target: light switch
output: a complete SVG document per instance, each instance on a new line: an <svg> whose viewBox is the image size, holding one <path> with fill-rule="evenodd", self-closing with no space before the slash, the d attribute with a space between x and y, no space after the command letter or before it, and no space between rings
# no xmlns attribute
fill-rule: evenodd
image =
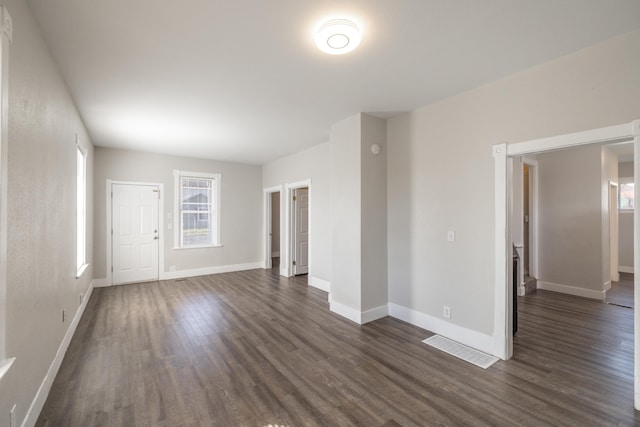
<svg viewBox="0 0 640 427"><path fill-rule="evenodd" d="M448 243L449 242L454 242L455 240L455 232L453 231L448 231L447 236Z"/></svg>

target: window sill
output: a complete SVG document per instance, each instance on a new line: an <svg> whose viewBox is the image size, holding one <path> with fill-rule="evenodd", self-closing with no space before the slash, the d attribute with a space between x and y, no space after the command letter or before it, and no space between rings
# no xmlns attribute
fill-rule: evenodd
<svg viewBox="0 0 640 427"><path fill-rule="evenodd" d="M8 372L11 366L15 360L15 358L10 358L8 359L0 360L0 381L4 375Z"/></svg>
<svg viewBox="0 0 640 427"><path fill-rule="evenodd" d="M213 248L222 248L223 246L222 244L218 244L216 245L207 245L193 246L179 247L175 247L172 249L177 250L185 250L194 249Z"/></svg>
<svg viewBox="0 0 640 427"><path fill-rule="evenodd" d="M75 277L77 279L81 277L84 272L85 272L89 265L90 264L86 263L82 265L78 270Z"/></svg>
<svg viewBox="0 0 640 427"><path fill-rule="evenodd" d="M634 209L619 209L618 213L633 213L634 211Z"/></svg>

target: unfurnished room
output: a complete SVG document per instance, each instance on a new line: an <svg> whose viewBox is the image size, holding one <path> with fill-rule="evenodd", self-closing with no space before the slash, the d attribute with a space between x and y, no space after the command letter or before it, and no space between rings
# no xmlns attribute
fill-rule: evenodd
<svg viewBox="0 0 640 427"><path fill-rule="evenodd" d="M640 157L640 3L636 0L383 0L299 1L5 0L0 3L0 427L115 426L631 426L640 424L640 241L635 193Z"/></svg>

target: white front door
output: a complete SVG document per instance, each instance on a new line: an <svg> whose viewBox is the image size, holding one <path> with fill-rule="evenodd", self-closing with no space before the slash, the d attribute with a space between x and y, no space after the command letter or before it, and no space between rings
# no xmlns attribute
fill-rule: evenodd
<svg viewBox="0 0 640 427"><path fill-rule="evenodd" d="M158 230L159 190L158 186L145 185L112 184L112 236L113 284L118 284L154 280L158 280L159 264L159 237Z"/></svg>
<svg viewBox="0 0 640 427"><path fill-rule="evenodd" d="M308 216L308 188L300 188L294 190L295 218L295 244L294 275L308 274L308 249L309 245Z"/></svg>

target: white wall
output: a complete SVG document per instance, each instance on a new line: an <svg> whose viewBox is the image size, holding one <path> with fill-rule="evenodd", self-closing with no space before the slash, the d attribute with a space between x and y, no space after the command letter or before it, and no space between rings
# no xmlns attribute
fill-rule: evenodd
<svg viewBox="0 0 640 427"><path fill-rule="evenodd" d="M281 218L280 209L280 192L274 192L271 196L272 215L271 216L272 221L271 224L271 229L272 233L271 240L271 244L272 254L280 252L280 242L281 238L280 227Z"/></svg>
<svg viewBox="0 0 640 427"><path fill-rule="evenodd" d="M361 291L360 284L362 280L361 264L362 260L361 247L362 232L361 223L361 134L361 114L356 114L332 126L330 137L331 157L331 214L332 248L331 254L332 262L332 277L331 288L332 304L336 303L360 313L361 309Z"/></svg>
<svg viewBox="0 0 640 427"><path fill-rule="evenodd" d="M310 241L311 249L310 253L309 276L330 283L332 274L331 265L331 187L329 163L330 150L328 142L266 164L262 168L262 188L272 187L311 179L311 203L309 216L310 224ZM281 226L284 220L284 215L281 215Z"/></svg>
<svg viewBox="0 0 640 427"><path fill-rule="evenodd" d="M504 142L512 143L629 122L640 117L640 87L637 83L640 72L640 32L636 31L476 89L388 120L388 133L389 296L390 302L442 320L442 305L451 306L451 324L487 335L493 334L494 303L493 287L494 283L494 163L492 145ZM447 230L456 230L456 243L447 243Z"/></svg>
<svg viewBox="0 0 640 427"><path fill-rule="evenodd" d="M633 234L634 220L632 211L621 211L619 214L619 266L625 271L630 272L633 270L634 264L634 255ZM619 165L619 179L626 178L633 178L634 174L634 162L621 162Z"/></svg>
<svg viewBox="0 0 640 427"><path fill-rule="evenodd" d="M165 266L160 266L161 272L168 272L171 265L177 272L241 264L257 263L262 261L262 203L261 170L260 166L146 153L133 151L96 147L95 154L95 237L94 274L96 278L106 278L106 249L107 245L106 212L106 180L160 183L164 184L164 213L165 223L160 231L164 230L164 246ZM210 248L174 249L174 230L169 228L173 221L174 193L174 169L196 172L215 173L222 173L221 196L221 239L222 247Z"/></svg>
<svg viewBox="0 0 640 427"><path fill-rule="evenodd" d="M386 121L363 113L361 119L361 192L361 225L362 229L361 256L362 265L361 304L361 312L387 305L388 300L387 271L387 161L386 134ZM370 148L374 144L380 145L381 149L380 154L374 156Z"/></svg>
<svg viewBox="0 0 640 427"><path fill-rule="evenodd" d="M597 292L603 291L603 276L609 272L608 261L608 215L604 208L608 208L608 194L603 198L603 189L602 180L603 174L602 149L599 145L538 154L539 177L539 281L561 286L593 290ZM606 252L605 254L604 234L606 230ZM602 261L606 257L607 263Z"/></svg>
<svg viewBox="0 0 640 427"><path fill-rule="evenodd" d="M2 3L7 7L13 19L13 41L10 46L9 71L8 188L8 256L6 305L6 355L16 357L16 362L0 383L0 425L8 425L10 408L16 403L16 421L21 424L43 381L79 307L79 296L88 290L92 276L92 265L87 269L80 279L76 279L76 251L75 240L76 216L76 133L88 153L87 164L88 191L87 210L87 259L92 260L92 204L93 149L80 117L24 0L6 0ZM62 321L62 310L66 311L66 322Z"/></svg>
<svg viewBox="0 0 640 427"><path fill-rule="evenodd" d="M612 255L616 260L616 266L618 253L611 254L610 211L610 183L618 183L618 155L606 147L601 147L601 205L602 217L601 221L602 227L601 231L602 257L603 268L602 269L602 283L605 291L611 286L612 271Z"/></svg>

